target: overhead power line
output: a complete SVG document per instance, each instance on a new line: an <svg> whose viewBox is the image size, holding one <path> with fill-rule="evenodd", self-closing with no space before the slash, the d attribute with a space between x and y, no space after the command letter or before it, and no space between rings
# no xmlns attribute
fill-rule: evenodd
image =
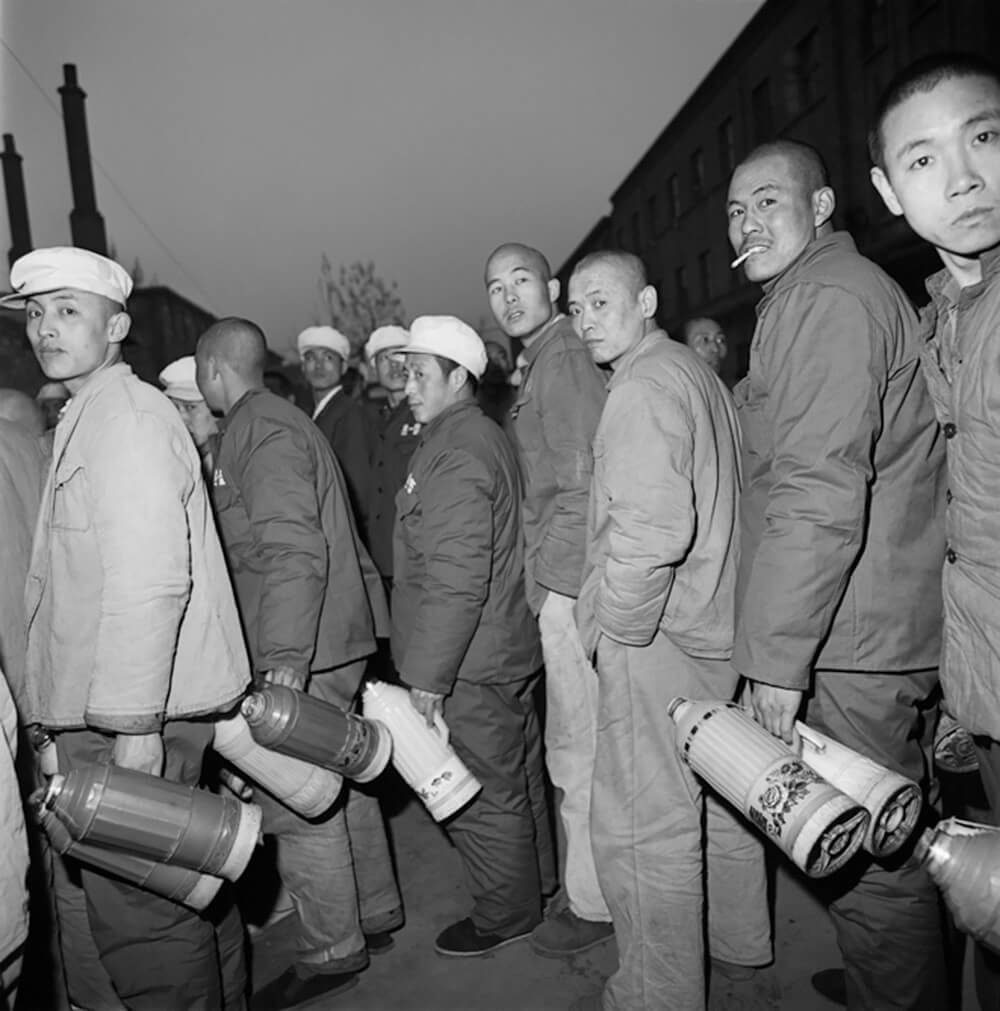
<svg viewBox="0 0 1000 1011"><path fill-rule="evenodd" d="M139 212L108 170L92 152L92 161L118 198L170 260L208 303L212 301L211 297L197 279L190 272L184 264L158 235L146 218ZM42 96L61 120L62 114L60 106L11 47L5 39L0 36L0 44Z"/></svg>

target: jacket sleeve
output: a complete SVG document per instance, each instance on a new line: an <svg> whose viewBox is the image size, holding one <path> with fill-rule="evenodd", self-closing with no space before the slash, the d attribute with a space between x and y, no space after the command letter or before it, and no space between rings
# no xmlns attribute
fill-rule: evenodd
<svg viewBox="0 0 1000 1011"><path fill-rule="evenodd" d="M541 587L575 598L580 590L585 552L588 503L593 466L593 440L605 401L604 380L590 359L587 351L581 347L580 352L566 351L555 357L545 374L550 380L540 392L542 435L553 462L556 487L555 510L542 538L535 561L534 578Z"/></svg>
<svg viewBox="0 0 1000 1011"><path fill-rule="evenodd" d="M96 651L85 716L88 726L114 733L151 733L161 729L172 677L173 661L182 618L189 599L191 584L188 525L185 504L200 476L191 446L172 443L176 437L160 418L143 413L110 420L102 429L100 445L87 465L92 524L101 555L103 590L96 639Z"/></svg>
<svg viewBox="0 0 1000 1011"><path fill-rule="evenodd" d="M842 289L802 284L767 310L760 346L761 367L767 392L762 423L773 436L770 494L762 520L761 538L746 579L738 616L733 662L740 674L760 682L795 689L806 689L812 665L831 626L863 542L873 468L873 448L882 427L880 400L887 365L875 352L881 342L868 312L857 298Z"/></svg>
<svg viewBox="0 0 1000 1011"><path fill-rule="evenodd" d="M600 631L625 645L644 646L653 640L674 582L674 567L684 559L695 537L695 514L692 479L694 432L693 419L680 393L643 380L631 380L612 390L604 411L602 477L594 493L607 495L609 528L607 564L597 590L594 611Z"/></svg>
<svg viewBox="0 0 1000 1011"><path fill-rule="evenodd" d="M236 478L247 512L257 557L263 571L256 629L247 629L258 668L262 671L286 664L300 674L307 674L315 649L328 572L328 550L322 527L316 491L315 465L304 439L293 429L257 418L247 427L245 446L236 458L243 463Z"/></svg>
<svg viewBox="0 0 1000 1011"><path fill-rule="evenodd" d="M492 562L493 525L490 478L484 466L463 450L447 450L433 461L421 485L421 547L426 560L422 594L414 615L413 629L399 670L404 680L413 687L448 695L479 623L488 592Z"/></svg>

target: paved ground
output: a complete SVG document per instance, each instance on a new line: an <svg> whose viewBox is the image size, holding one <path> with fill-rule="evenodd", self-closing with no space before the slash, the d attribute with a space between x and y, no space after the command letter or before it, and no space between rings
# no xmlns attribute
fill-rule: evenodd
<svg viewBox="0 0 1000 1011"><path fill-rule="evenodd" d="M537 957L526 942L515 944L491 956L473 959L444 959L435 954L431 943L439 931L468 912L458 856L424 810L415 801L405 803L389 818L407 914L407 923L396 935L395 948L374 960L356 988L338 997L314 1002L310 1008L337 1011L509 1011L562 1011L581 995L600 986L614 968L616 957L613 942L566 962ZM819 905L803 887L799 876L780 870L776 882L776 964L757 984L754 996L738 985L714 987L710 1011L829 1011L837 1007L816 995L809 984L812 972L840 964L833 932ZM285 920L255 938L254 978L262 984L282 971L294 946L294 920ZM977 1011L968 1003L965 1011Z"/></svg>

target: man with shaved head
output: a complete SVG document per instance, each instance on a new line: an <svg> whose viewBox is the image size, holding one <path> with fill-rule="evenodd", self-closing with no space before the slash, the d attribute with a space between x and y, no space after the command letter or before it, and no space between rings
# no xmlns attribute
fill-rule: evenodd
<svg viewBox="0 0 1000 1011"><path fill-rule="evenodd" d="M525 579L529 605L538 620L545 663L546 712L545 735L547 768L559 795L559 812L565 843L562 880L565 901L551 903L546 920L533 931L532 945L539 954L558 957L580 953L610 937L613 930L594 866L590 832L590 804L596 725L597 679L581 648L572 610L580 589L586 536L586 510L593 464L592 443L605 398L605 376L594 364L568 318L556 309L560 289L543 254L528 246L512 242L496 248L486 262L486 291L495 320L508 338L521 340L523 369L511 415L525 491L522 519L525 541Z"/></svg>
<svg viewBox="0 0 1000 1011"><path fill-rule="evenodd" d="M203 333L196 351L196 382L210 409L224 417L211 484L218 522L233 576L255 678L310 693L347 711L353 707L367 658L375 651L375 634L388 635L386 606L378 574L359 539L342 470L322 432L299 409L264 386L266 343L261 329L247 319L225 318ZM387 949L393 942L388 933L402 924L402 910L378 800L346 784L333 812L320 821L306 821L258 787L254 796L264 811L264 831L277 837L277 866L299 917L299 933L295 964L255 996L255 1004L268 1009L291 1007L322 995L329 996L355 984L371 953Z"/></svg>
<svg viewBox="0 0 1000 1011"><path fill-rule="evenodd" d="M944 446L919 366L920 346L916 313L896 283L858 252L850 236L832 226L836 198L815 150L785 140L756 149L735 170L728 189L729 239L749 278L763 285L747 376L734 391L744 436L744 488L741 503L743 547L737 587L737 629L732 664L751 683L753 715L769 731L792 744L796 717L903 776L927 786L926 728L933 724L941 640L940 569L944 554ZM905 849L887 865L869 858L855 861L829 905L846 969L846 1000L850 1008L942 1008L947 1004L937 895L928 876ZM822 989L830 980L823 973L815 982Z"/></svg>
<svg viewBox="0 0 1000 1011"><path fill-rule="evenodd" d="M10 273L14 293L3 301L25 306L27 336L46 378L63 383L71 396L55 428L51 462L39 509L25 593L26 656L22 678L12 683L21 716L37 740L54 739L58 768L63 772L90 764L110 764L194 786L200 783L203 759L213 736L212 717L236 705L250 678L235 602L195 450L175 410L159 391L136 378L120 353L131 322L125 307L133 282L121 265L86 249L58 247L35 250L15 261ZM84 866L76 865L86 895L88 924L101 961L123 1003L133 1009L187 1008L216 1011L224 1000L213 924L185 907Z"/></svg>
<svg viewBox="0 0 1000 1011"><path fill-rule="evenodd" d="M584 654L597 657L598 713L591 819L597 873L614 922L620 964L601 995L589 996L578 1007L611 1009L700 1008L705 1004L706 936L713 964L757 989L754 968L772 961L762 844L728 809L705 803L701 784L680 758L668 706L673 698L732 699L738 682L729 661L733 636L733 593L738 555L739 433L732 401L720 380L690 348L669 339L656 325L657 293L647 282L643 262L628 252L593 253L577 263L569 283L569 309L578 333L595 361L613 370L595 439L584 572L576 613Z"/></svg>

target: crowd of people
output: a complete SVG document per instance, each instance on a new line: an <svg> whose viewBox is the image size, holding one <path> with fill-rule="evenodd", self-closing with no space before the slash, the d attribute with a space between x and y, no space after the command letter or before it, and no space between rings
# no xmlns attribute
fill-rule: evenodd
<svg viewBox="0 0 1000 1011"><path fill-rule="evenodd" d="M681 757L668 707L673 698L739 700L768 732L795 746L797 718L924 787L930 819L936 797L930 747L941 707L973 737L992 816L1000 825L1000 585L996 501L1000 480L996 336L1000 311L1000 72L976 57L944 55L916 62L886 89L869 134L872 181L887 206L939 252L944 268L927 282L932 301L920 317L898 285L834 226L836 195L819 152L789 138L751 150L730 177L725 215L735 260L762 289L746 375L731 392L719 377L727 339L714 319L690 319L678 342L657 326L657 292L634 253L605 249L579 260L563 293L544 255L525 243L503 243L485 258L485 297L510 350L447 314L376 328L363 349L381 396L371 404L348 395L343 376L355 349L333 326L308 326L296 346L314 404L307 413L266 384L267 339L252 320L228 316L201 334L195 354L166 366L159 390L135 377L124 356L132 279L118 263L84 249L36 249L13 264L7 303L21 306L53 411L12 390L0 393L0 644L1 1006L13 1009L27 932L28 845L58 922L55 945L71 1006L91 1010L291 1008L350 988L405 920L377 790L347 783L327 816L307 820L256 784L205 779L215 720L231 713L252 685L286 685L352 712L366 676L399 681L430 726L441 717L482 792L444 824L463 864L470 912L432 942L440 956L478 958L524 938L541 957L567 958L614 939L619 965L604 987L575 1004L582 1011L696 1011L716 976L749 979L774 959L763 837L699 781ZM202 913L53 852L21 811L28 794L54 774L105 763L187 784L234 790L259 805L298 927L295 961L275 980L249 993L240 910L229 889ZM843 958L842 1001L853 1011L950 1007L943 906L928 873L907 850L890 862L859 855L824 893ZM981 951L976 976L981 1007L1000 1008L1000 969Z"/></svg>

